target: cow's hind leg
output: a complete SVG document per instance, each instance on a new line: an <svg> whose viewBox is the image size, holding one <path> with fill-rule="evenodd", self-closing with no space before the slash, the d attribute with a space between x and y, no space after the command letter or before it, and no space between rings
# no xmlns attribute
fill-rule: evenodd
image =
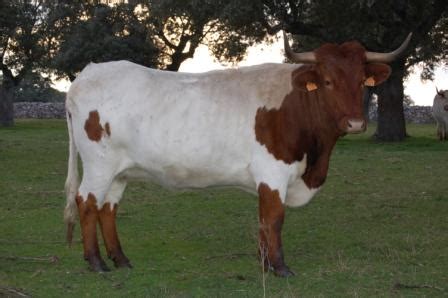
<svg viewBox="0 0 448 298"><path fill-rule="evenodd" d="M437 122L437 136L440 141L442 141L443 140L442 135L442 127L441 123Z"/></svg>
<svg viewBox="0 0 448 298"><path fill-rule="evenodd" d="M85 168L83 178L76 199L78 207L81 226L84 251L84 258L89 264L91 270L98 272L110 271L100 254L97 235L97 227L100 217L100 210L102 207L105 200L105 195L110 188L113 180L114 174L112 169L103 167L101 176L94 169L99 168L99 165L92 163L90 168Z"/></svg>
<svg viewBox="0 0 448 298"><path fill-rule="evenodd" d="M446 131L447 129L446 124L444 121L442 124L441 134L442 136L441 135L441 140L444 141L448 139L448 136Z"/></svg>
<svg viewBox="0 0 448 298"><path fill-rule="evenodd" d="M112 184L110 189L106 195L106 201L99 213L99 220L102 233L107 252L109 258L113 260L115 267L125 267L132 268L128 258L125 255L122 250L118 236L116 226L116 216L118 205L126 185L126 181L116 178Z"/></svg>
<svg viewBox="0 0 448 298"><path fill-rule="evenodd" d="M81 226L82 238L84 250L84 258L89 264L91 270L97 272L111 271L101 257L98 244L97 233L97 225L99 214L95 194L89 192L85 201L82 196L78 194L76 198L79 214Z"/></svg>
<svg viewBox="0 0 448 298"><path fill-rule="evenodd" d="M261 183L258 188L259 198L259 219L260 223L259 234L259 253L265 270L272 270L277 276L286 277L294 275L294 274L284 262L284 258L282 248L281 232L284 219L284 208L277 190L271 190L267 184Z"/></svg>

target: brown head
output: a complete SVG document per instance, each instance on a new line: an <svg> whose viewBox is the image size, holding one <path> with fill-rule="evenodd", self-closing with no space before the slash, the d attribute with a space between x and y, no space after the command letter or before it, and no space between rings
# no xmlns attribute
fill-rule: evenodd
<svg viewBox="0 0 448 298"><path fill-rule="evenodd" d="M411 34L397 50L389 53L380 53L368 52L359 42L347 42L340 45L332 44L325 44L312 52L296 53L292 51L285 35L285 51L288 58L297 63L309 63L298 68L293 75L292 83L294 88L302 92L314 92L318 100L324 102L320 106L329 117L333 119L341 133L356 133L363 132L367 126L362 111L363 90L365 86L375 86L385 81L391 73L391 67L384 63L394 60L408 45Z"/></svg>

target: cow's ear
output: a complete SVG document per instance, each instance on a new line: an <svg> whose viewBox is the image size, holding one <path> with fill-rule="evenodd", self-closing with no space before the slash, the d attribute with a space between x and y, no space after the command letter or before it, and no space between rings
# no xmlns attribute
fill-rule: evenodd
<svg viewBox="0 0 448 298"><path fill-rule="evenodd" d="M318 75L316 71L310 66L302 66L293 74L292 81L293 86L302 91L306 91L308 92L316 90L318 87Z"/></svg>
<svg viewBox="0 0 448 298"><path fill-rule="evenodd" d="M381 63L371 63L366 65L365 70L366 78L365 83L364 81L365 86L376 86L384 82L390 76L391 72L391 68L389 65Z"/></svg>

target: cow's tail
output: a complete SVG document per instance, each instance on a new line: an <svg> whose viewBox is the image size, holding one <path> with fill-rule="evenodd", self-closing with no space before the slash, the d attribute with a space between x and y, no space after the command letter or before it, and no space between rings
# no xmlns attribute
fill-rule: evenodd
<svg viewBox="0 0 448 298"><path fill-rule="evenodd" d="M66 200L66 206L64 212L64 220L66 224L67 228L67 241L69 245L71 245L73 236L73 232L75 224L77 217L77 211L76 196L78 191L79 185L78 160L78 151L75 144L74 139L72 124L72 120L71 116L70 111L67 110L66 115L69 139L69 148L68 171L67 178L65 184Z"/></svg>

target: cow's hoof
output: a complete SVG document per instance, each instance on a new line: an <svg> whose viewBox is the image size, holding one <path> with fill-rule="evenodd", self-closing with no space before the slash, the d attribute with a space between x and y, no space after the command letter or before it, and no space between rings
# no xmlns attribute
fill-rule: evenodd
<svg viewBox="0 0 448 298"><path fill-rule="evenodd" d="M114 264L116 268L133 268L133 267L129 261L128 260L126 261L114 261Z"/></svg>
<svg viewBox="0 0 448 298"><path fill-rule="evenodd" d="M116 268L133 268L129 260L126 256L122 255L121 256L113 257L112 259Z"/></svg>
<svg viewBox="0 0 448 298"><path fill-rule="evenodd" d="M109 272L110 270L109 268L104 261L100 258L90 258L92 259L88 259L89 265L89 269L94 272L102 273L105 272Z"/></svg>
<svg viewBox="0 0 448 298"><path fill-rule="evenodd" d="M290 277L295 275L296 274L292 271L286 266L283 266L279 268L274 268L273 271L274 274L279 277Z"/></svg>

